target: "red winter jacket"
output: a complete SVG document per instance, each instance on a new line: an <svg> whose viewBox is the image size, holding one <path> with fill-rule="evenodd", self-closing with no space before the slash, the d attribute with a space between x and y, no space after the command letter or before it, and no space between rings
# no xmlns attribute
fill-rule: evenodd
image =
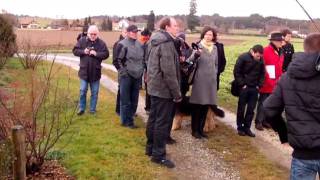
<svg viewBox="0 0 320 180"><path fill-rule="evenodd" d="M266 70L264 83L260 89L260 93L272 93L273 90L278 80L282 74L282 67L284 59L284 57L282 53L279 57L279 55L274 46L270 43L267 47L264 48L263 59L264 57L264 63ZM274 70L275 74L275 78L270 77L272 76L272 75L268 73L267 67Z"/></svg>

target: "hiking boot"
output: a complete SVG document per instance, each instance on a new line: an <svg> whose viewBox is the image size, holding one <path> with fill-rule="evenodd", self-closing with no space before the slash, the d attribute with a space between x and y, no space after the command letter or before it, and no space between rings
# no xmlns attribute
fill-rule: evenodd
<svg viewBox="0 0 320 180"><path fill-rule="evenodd" d="M245 131L245 134L250 137L255 137L255 134L249 129Z"/></svg>
<svg viewBox="0 0 320 180"><path fill-rule="evenodd" d="M200 133L201 137L206 138L208 138L208 135L204 133Z"/></svg>
<svg viewBox="0 0 320 180"><path fill-rule="evenodd" d="M260 131L263 131L264 130L262 124L263 123L256 123L255 126L256 129Z"/></svg>
<svg viewBox="0 0 320 180"><path fill-rule="evenodd" d="M267 129L273 128L271 126L268 122L262 122L262 126L266 128Z"/></svg>
<svg viewBox="0 0 320 180"><path fill-rule="evenodd" d="M246 133L243 131L242 130L238 130L238 135L241 136L246 136Z"/></svg>
<svg viewBox="0 0 320 180"><path fill-rule="evenodd" d="M201 133L196 132L192 132L192 136L196 138L197 139L201 139L203 137L199 134Z"/></svg>
<svg viewBox="0 0 320 180"><path fill-rule="evenodd" d="M136 129L139 128L135 125L128 125L127 127L131 129Z"/></svg>
<svg viewBox="0 0 320 180"><path fill-rule="evenodd" d="M166 144L173 144L177 143L176 140L175 140L170 136L169 136L166 142Z"/></svg>
<svg viewBox="0 0 320 180"><path fill-rule="evenodd" d="M77 113L78 116L80 116L84 114L84 111L83 110L79 110Z"/></svg>
<svg viewBox="0 0 320 180"><path fill-rule="evenodd" d="M168 168L174 168L175 166L175 164L171 161L167 159L164 158L162 159L151 158L151 162L159 164Z"/></svg>

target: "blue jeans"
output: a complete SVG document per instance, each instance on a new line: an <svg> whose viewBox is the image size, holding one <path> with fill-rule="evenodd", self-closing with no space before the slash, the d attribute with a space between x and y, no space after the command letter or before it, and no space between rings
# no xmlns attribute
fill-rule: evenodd
<svg viewBox="0 0 320 180"><path fill-rule="evenodd" d="M94 82L88 82L82 79L80 79L80 92L79 109L81 111L85 111L86 107L86 97L88 89L88 85L90 84L91 97L90 100L90 112L95 112L96 110L96 104L97 104L100 81L99 80Z"/></svg>
<svg viewBox="0 0 320 180"><path fill-rule="evenodd" d="M314 160L305 160L294 158L292 159L291 168L291 172L290 179L293 180L315 180L316 178L317 172L318 174L320 179L320 174L319 176L320 170L320 159Z"/></svg>
<svg viewBox="0 0 320 180"><path fill-rule="evenodd" d="M126 126L130 126L134 125L133 118L135 113L136 113L138 102L139 94L139 90L141 82L141 78L137 79L134 78L129 75L122 75L120 78L120 113L121 123Z"/></svg>

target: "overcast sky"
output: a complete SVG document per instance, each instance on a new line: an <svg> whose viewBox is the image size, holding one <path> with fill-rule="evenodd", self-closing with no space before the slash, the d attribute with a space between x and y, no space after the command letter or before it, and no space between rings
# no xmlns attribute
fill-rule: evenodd
<svg viewBox="0 0 320 180"><path fill-rule="evenodd" d="M0 10L3 9L13 14L49 17L54 18L82 18L87 16L104 15L108 15L129 16L134 15L149 14L152 9L156 15L162 14L163 15L188 14L190 0L106 0L89 0L85 1L79 0L0 0ZM292 19L308 19L302 10L298 5L295 0L197 0L197 15L210 15L217 13L223 16L249 16L250 14L257 13L266 16L275 16ZM320 12L319 8L320 2L319 0L300 0L310 14L314 18L320 18Z"/></svg>

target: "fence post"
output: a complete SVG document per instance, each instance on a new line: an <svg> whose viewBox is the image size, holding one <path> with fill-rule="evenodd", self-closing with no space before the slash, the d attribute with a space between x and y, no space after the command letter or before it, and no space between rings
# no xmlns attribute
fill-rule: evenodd
<svg viewBox="0 0 320 180"><path fill-rule="evenodd" d="M14 180L25 180L26 178L26 161L25 142L25 133L24 129L21 125L17 125L12 128L13 147L14 157L14 165L13 174Z"/></svg>

